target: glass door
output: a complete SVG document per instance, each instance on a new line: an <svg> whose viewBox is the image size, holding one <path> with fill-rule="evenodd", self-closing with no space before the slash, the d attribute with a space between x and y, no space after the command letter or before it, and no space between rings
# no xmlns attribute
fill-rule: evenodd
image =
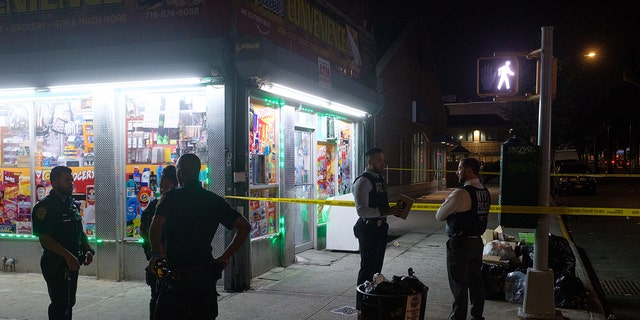
<svg viewBox="0 0 640 320"><path fill-rule="evenodd" d="M294 134L295 152L295 190L296 198L307 199L312 199L315 197L314 192L312 157L312 131L296 129ZM313 248L313 242L315 235L315 205L305 204L300 204L298 213L295 217L295 252L298 253Z"/></svg>

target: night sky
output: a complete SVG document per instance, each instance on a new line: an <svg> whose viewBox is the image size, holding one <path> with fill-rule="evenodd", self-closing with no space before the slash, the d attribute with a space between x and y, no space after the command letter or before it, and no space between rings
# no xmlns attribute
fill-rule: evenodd
<svg viewBox="0 0 640 320"><path fill-rule="evenodd" d="M379 52L383 51L395 33L413 16L419 13L429 33L428 40L442 95L455 95L459 102L487 100L476 95L476 62L478 58L492 56L494 52L530 52L540 48L541 27L552 26L554 55L560 59L577 57L589 50L596 50L602 59L628 64L631 58L638 64L638 50L640 43L640 21L637 10L632 10L630 4L624 4L620 1L603 1L594 5L576 1L430 1L412 7L394 2L376 3L374 10L376 33L382 36L379 41ZM630 53L633 47L635 51L632 57Z"/></svg>

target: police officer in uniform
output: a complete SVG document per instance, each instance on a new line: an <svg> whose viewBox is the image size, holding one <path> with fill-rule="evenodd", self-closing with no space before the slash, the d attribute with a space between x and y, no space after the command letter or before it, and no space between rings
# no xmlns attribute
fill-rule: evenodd
<svg viewBox="0 0 640 320"><path fill-rule="evenodd" d="M166 192L158 203L150 229L151 257L148 268L154 268L159 260L163 260L168 274L163 275L155 311L155 320L172 319L215 319L218 314L216 283L222 269L226 268L232 255L247 240L250 230L250 225L247 219L231 207L225 199L203 188L198 178L201 167L200 159L195 154L183 154L177 161L177 174L180 187ZM213 259L211 243L220 224L231 230L236 230L235 235L220 257Z"/></svg>
<svg viewBox="0 0 640 320"><path fill-rule="evenodd" d="M96 252L91 247L83 228L82 219L79 209L72 196L73 188L73 179L71 169L65 166L58 166L51 169L50 180L52 187L50 194L34 206L33 232L38 238L44 250L41 259L41 269L46 282L51 303L48 308L49 319L72 319L72 309L76 301L76 293L79 270L81 265L90 265Z"/></svg>
<svg viewBox="0 0 640 320"><path fill-rule="evenodd" d="M485 287L481 273L482 264L483 242L481 235L485 232L487 225L487 218L491 204L490 192L480 181L479 177L480 163L474 158L463 158L459 163L457 174L463 186L453 191L445 200L436 213L435 218L439 221L446 221L446 234L450 237L446 244L447 252L447 267L450 289L454 298L449 320L467 320L468 300L472 301L470 314L473 320L484 320L483 313L485 298Z"/></svg>
<svg viewBox="0 0 640 320"><path fill-rule="evenodd" d="M149 227L155 214L156 207L159 199L155 197L143 211L141 215L140 234L144 241L142 245L145 256L148 262L151 258L151 253L149 237ZM155 320L154 314L158 295L157 280L156 274L153 269L145 268L145 278L146 282L150 287L150 293L151 297L149 302L150 312L150 320ZM162 170L162 175L160 181L160 194L163 195L167 191L176 188L179 184L177 180L176 169L174 165L169 165Z"/></svg>
<svg viewBox="0 0 640 320"><path fill-rule="evenodd" d="M374 147L365 152L365 158L367 165L366 171L356 178L353 185L353 193L356 210L359 217L353 228L354 234L359 242L359 250L361 259L360 268L357 279L357 285L373 280L374 274L381 272L386 250L387 237L389 227L386 216L390 214L399 215L403 210L396 205L390 207L388 199L387 186L382 174L386 164L382 148Z"/></svg>

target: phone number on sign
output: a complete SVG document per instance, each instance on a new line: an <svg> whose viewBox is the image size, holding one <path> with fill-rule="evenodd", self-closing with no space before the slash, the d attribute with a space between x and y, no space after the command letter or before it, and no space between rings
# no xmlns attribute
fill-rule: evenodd
<svg viewBox="0 0 640 320"><path fill-rule="evenodd" d="M149 19L164 18L168 18L188 16L199 15L199 7L192 7L190 8L186 8L166 10L162 10L156 11L146 12L146 18Z"/></svg>

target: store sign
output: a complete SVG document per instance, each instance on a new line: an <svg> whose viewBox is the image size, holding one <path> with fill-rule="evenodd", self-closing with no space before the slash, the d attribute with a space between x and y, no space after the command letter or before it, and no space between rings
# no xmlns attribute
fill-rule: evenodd
<svg viewBox="0 0 640 320"><path fill-rule="evenodd" d="M318 58L318 70L319 82L320 86L327 88L331 88L332 87L331 78L331 63L328 61L319 57Z"/></svg>
<svg viewBox="0 0 640 320"><path fill-rule="evenodd" d="M363 51L358 48L360 44L359 34L355 28L349 27L347 21L334 15L330 15L311 1L303 0L280 0L270 1L240 0L238 14L238 30L242 36L260 36L268 39L277 45L313 61L319 56L331 62L332 69L354 78L358 78L363 61L374 61L372 53Z"/></svg>
<svg viewBox="0 0 640 320"><path fill-rule="evenodd" d="M0 53L65 49L76 47L88 47L159 41L181 40L214 36L222 34L224 30L229 28L229 1L180 0L174 1L152 0L100 0L84 1L76 0L64 1L60 0L52 1L0 1Z"/></svg>

